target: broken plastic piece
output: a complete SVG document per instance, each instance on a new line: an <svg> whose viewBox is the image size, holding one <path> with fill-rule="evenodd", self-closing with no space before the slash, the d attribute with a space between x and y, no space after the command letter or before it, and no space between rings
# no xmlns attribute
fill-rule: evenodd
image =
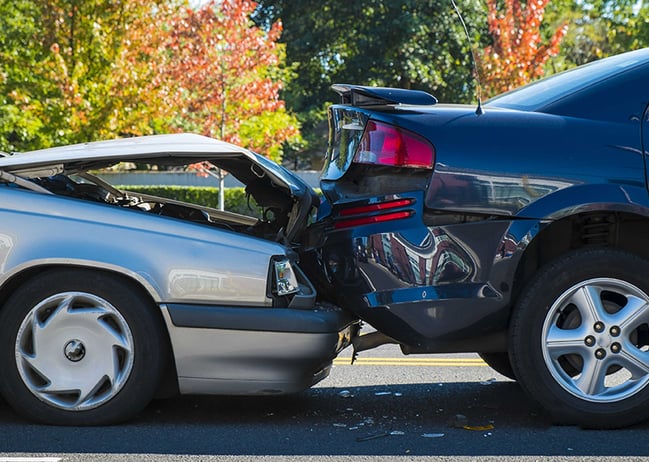
<svg viewBox="0 0 649 462"><path fill-rule="evenodd" d="M443 433L427 433L420 435L425 438L440 438L445 436L445 434Z"/></svg>

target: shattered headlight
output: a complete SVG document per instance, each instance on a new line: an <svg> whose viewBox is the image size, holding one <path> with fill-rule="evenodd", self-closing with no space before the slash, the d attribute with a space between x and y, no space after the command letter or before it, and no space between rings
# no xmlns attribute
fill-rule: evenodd
<svg viewBox="0 0 649 462"><path fill-rule="evenodd" d="M296 276L289 259L280 259L273 262L274 266L275 286L276 294L279 296L285 296L297 292L299 288Z"/></svg>

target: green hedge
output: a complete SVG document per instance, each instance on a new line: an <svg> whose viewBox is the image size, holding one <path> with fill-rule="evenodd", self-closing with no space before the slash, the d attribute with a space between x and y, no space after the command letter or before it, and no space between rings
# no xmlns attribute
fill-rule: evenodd
<svg viewBox="0 0 649 462"><path fill-rule="evenodd" d="M218 208L219 202L218 194L219 189L215 187L173 186L146 186L124 185L117 188L137 193L146 194L205 206L214 208ZM251 197L248 203L244 188L226 188L224 191L224 206L225 210L249 216L260 217L260 211L255 202Z"/></svg>

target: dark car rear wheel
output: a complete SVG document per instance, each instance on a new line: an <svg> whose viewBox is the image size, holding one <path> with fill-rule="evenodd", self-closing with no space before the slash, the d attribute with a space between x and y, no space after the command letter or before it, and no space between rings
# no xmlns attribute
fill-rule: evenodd
<svg viewBox="0 0 649 462"><path fill-rule="evenodd" d="M513 370L519 382L527 392L553 415L557 421L591 427L608 428L626 426L646 419L649 415L649 268L649 262L629 253L613 249L594 249L578 251L563 257L542 269L523 294L512 318L510 347Z"/></svg>
<svg viewBox="0 0 649 462"><path fill-rule="evenodd" d="M162 323L149 300L134 287L108 275L74 269L45 272L18 288L3 307L0 316L0 364L3 372L0 376L0 391L16 411L30 419L49 424L68 425L98 425L115 423L133 416L150 401L158 384L165 359L161 330Z"/></svg>
<svg viewBox="0 0 649 462"><path fill-rule="evenodd" d="M481 352L483 353L478 353L481 359L494 370L500 374L504 376L513 380L517 380L516 379L510 360L509 356L507 352L503 352L493 353Z"/></svg>

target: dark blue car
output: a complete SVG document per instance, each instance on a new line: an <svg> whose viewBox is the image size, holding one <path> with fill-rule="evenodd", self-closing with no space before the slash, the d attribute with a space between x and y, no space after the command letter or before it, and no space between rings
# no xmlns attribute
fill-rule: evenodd
<svg viewBox="0 0 649 462"><path fill-rule="evenodd" d="M425 92L335 84L343 102L329 109L329 144L320 186L326 200L307 243L314 249L301 257L320 293L372 325L378 332L355 339L356 352L386 343L398 343L404 353L476 352L497 371L515 380L558 421L598 427L625 426L649 418L649 196L647 186L647 157L649 153L649 48L608 58L540 81L492 99L482 106L440 104Z"/></svg>

